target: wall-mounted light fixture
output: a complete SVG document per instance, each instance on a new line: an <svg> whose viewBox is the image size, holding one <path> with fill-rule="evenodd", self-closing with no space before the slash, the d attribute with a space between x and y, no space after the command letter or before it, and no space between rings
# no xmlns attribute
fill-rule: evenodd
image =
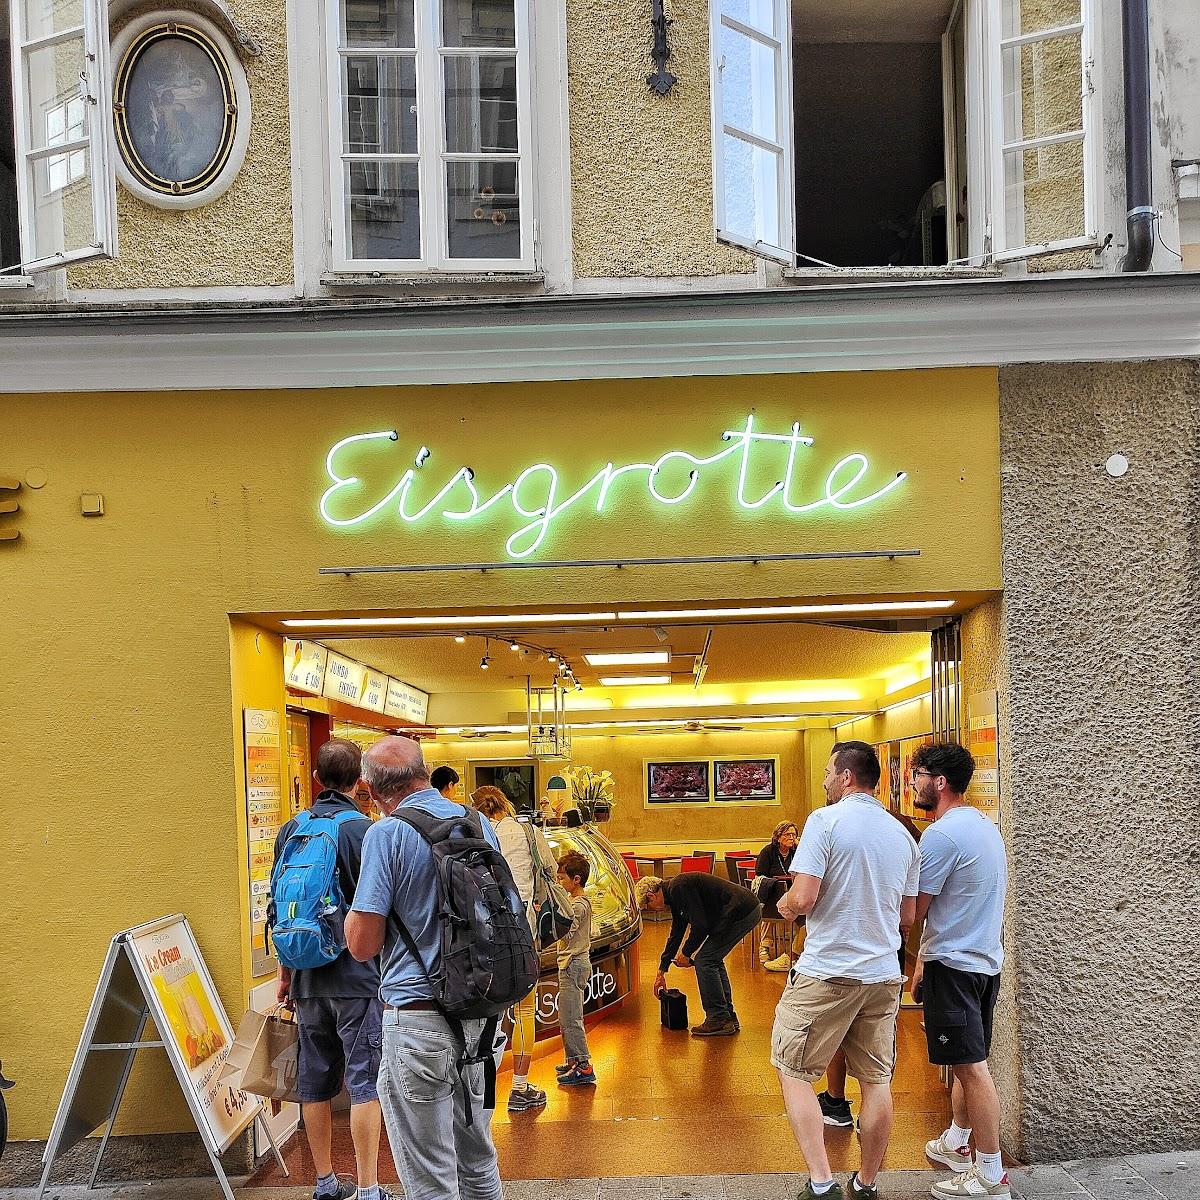
<svg viewBox="0 0 1200 1200"><path fill-rule="evenodd" d="M672 22L666 15L664 8L664 0L652 0L652 21L653 37L651 57L656 69L646 77L648 85L659 95L666 95L677 81L677 77L667 70L666 64L671 55L667 37L667 29Z"/></svg>

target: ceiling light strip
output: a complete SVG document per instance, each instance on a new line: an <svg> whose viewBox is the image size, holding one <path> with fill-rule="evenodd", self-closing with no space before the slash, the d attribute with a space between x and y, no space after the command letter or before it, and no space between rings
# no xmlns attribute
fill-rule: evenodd
<svg viewBox="0 0 1200 1200"><path fill-rule="evenodd" d="M401 574L415 573L541 569L596 568L673 565L752 564L757 563L919 557L923 551L917 548L900 549L694 556L587 560L519 561L443 564L398 564L318 568L319 575Z"/></svg>

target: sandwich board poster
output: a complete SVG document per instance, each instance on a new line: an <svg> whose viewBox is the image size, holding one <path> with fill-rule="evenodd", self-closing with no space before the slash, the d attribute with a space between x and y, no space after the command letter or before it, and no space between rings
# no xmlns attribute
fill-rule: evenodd
<svg viewBox="0 0 1200 1200"><path fill-rule="evenodd" d="M235 1199L219 1157L253 1121L263 1126L264 1101L219 1078L235 1037L186 917L176 914L113 935L45 1149L39 1197L45 1192L55 1160L103 1126L89 1187L95 1184L138 1051L165 1049L226 1199ZM149 1021L158 1030L159 1040L143 1039ZM279 1162L283 1165L269 1128L263 1129Z"/></svg>
<svg viewBox="0 0 1200 1200"><path fill-rule="evenodd" d="M214 1144L223 1148L229 1145L259 1110L262 1101L218 1079L234 1039L233 1031L212 985L189 926L182 918L167 925L131 934L130 945L158 1003L151 1011L164 1042L170 1043L185 1069L201 1116L211 1132Z"/></svg>

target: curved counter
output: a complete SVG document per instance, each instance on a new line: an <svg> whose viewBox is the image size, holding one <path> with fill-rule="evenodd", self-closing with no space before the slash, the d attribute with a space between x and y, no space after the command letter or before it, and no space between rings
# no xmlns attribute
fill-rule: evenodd
<svg viewBox="0 0 1200 1200"><path fill-rule="evenodd" d="M638 984L636 942L641 933L641 922L634 895L633 882L617 850L594 824L573 827L550 825L541 828L557 859L569 851L579 851L589 862L591 871L585 893L593 908L591 951L592 971L585 997L585 1017L607 1010L635 990ZM539 1040L559 1034L556 949L552 947L542 953L540 978L537 987L536 1036Z"/></svg>

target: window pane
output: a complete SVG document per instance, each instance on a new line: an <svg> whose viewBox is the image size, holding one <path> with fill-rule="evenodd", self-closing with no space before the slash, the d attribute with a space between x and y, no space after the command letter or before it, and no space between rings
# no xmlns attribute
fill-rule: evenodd
<svg viewBox="0 0 1200 1200"><path fill-rule="evenodd" d="M762 241L772 247L781 248L782 238L781 216L779 207L781 156L726 134L722 141L723 190L724 206L724 231L750 242Z"/></svg>
<svg viewBox="0 0 1200 1200"><path fill-rule="evenodd" d="M355 55L344 58L344 150L350 153L416 154L417 150L416 81L415 56L373 56Z"/></svg>
<svg viewBox="0 0 1200 1200"><path fill-rule="evenodd" d="M515 152L518 148L516 57L453 56L445 58L446 126L447 150L452 153Z"/></svg>
<svg viewBox="0 0 1200 1200"><path fill-rule="evenodd" d="M1082 49L1080 35L1072 35L1004 49L1004 139L1006 143L1082 129Z"/></svg>
<svg viewBox="0 0 1200 1200"><path fill-rule="evenodd" d="M443 46L448 47L516 47L514 0L442 0L443 28Z"/></svg>
<svg viewBox="0 0 1200 1200"><path fill-rule="evenodd" d="M396 48L415 48L414 0L342 0L342 47L377 46Z"/></svg>
<svg viewBox="0 0 1200 1200"><path fill-rule="evenodd" d="M85 136L86 104L80 113L80 74L84 67L84 53L82 40L61 43L29 53L26 57L30 90L27 125L30 150L63 143L71 126L70 137Z"/></svg>
<svg viewBox="0 0 1200 1200"><path fill-rule="evenodd" d="M84 0L19 0L23 3L24 21L23 34L26 42L82 26L84 22ZM5 36L7 40L7 14L4 15Z"/></svg>
<svg viewBox="0 0 1200 1200"><path fill-rule="evenodd" d="M347 206L347 241L350 257L358 259L418 260L421 256L418 168L417 163L353 162L344 164Z"/></svg>
<svg viewBox="0 0 1200 1200"><path fill-rule="evenodd" d="M1013 248L1082 236L1087 232L1084 205L1084 161L1082 140L1021 151L1007 152L1004 157L1005 173L1006 247Z"/></svg>
<svg viewBox="0 0 1200 1200"><path fill-rule="evenodd" d="M720 12L737 20L770 36L778 36L778 32L775 28L775 0L722 0Z"/></svg>
<svg viewBox="0 0 1200 1200"><path fill-rule="evenodd" d="M771 141L778 141L776 110L776 58L774 50L724 25L721 29L721 60L722 118L724 122Z"/></svg>
<svg viewBox="0 0 1200 1200"><path fill-rule="evenodd" d="M517 162L447 162L447 181L449 252L451 258L476 259L519 259L521 255L521 237Z"/></svg>
<svg viewBox="0 0 1200 1200"><path fill-rule="evenodd" d="M1008 38L1075 23L1081 19L1081 0L1004 0L1003 37Z"/></svg>
<svg viewBox="0 0 1200 1200"><path fill-rule="evenodd" d="M91 183L88 173L87 151L79 151L68 155L54 156L30 162L28 167L34 211L32 225L34 243L31 258L36 260L58 253L66 253L94 245L97 239L93 215Z"/></svg>

